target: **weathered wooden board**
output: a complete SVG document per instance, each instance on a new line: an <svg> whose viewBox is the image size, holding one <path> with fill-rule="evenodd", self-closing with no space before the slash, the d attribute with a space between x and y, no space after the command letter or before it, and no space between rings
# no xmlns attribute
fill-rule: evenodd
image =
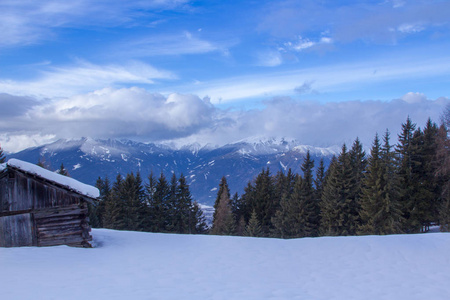
<svg viewBox="0 0 450 300"><path fill-rule="evenodd" d="M0 218L0 246L3 247L33 246L33 225L32 221L31 214L27 213L29 214L25 214L10 216L5 216Z"/></svg>
<svg viewBox="0 0 450 300"><path fill-rule="evenodd" d="M89 241L93 238L89 233L91 229L89 225L87 202L93 200L55 183L17 169L11 169L8 173L2 172L0 178L0 246L29 246L36 245L41 246L68 245L82 247L91 247Z"/></svg>

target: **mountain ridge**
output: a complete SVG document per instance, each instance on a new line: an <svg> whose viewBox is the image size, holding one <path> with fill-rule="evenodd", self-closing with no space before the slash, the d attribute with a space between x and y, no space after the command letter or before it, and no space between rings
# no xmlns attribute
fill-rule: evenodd
<svg viewBox="0 0 450 300"><path fill-rule="evenodd" d="M62 162L72 177L88 184L94 185L98 177L108 176L112 183L118 174L125 175L132 172L140 172L142 177L146 179L151 171L157 178L162 171L168 180L172 173L185 175L194 199L203 204L212 205L216 196L215 192L222 176L226 177L232 193L237 192L241 194L249 181L253 180L262 169L269 168L272 174L281 171L286 172L290 167L294 173L301 173L300 166L308 149L317 166L322 157L327 166L332 156L339 153L339 147L321 148L304 145L295 140L277 139L272 138L255 140L250 142L242 141L222 146L192 144L179 147L172 147L166 144L145 143L128 140L81 138L79 139L61 139L49 144L24 150L13 154L8 154L8 158L16 158L36 164L40 159L44 159L51 169L58 169Z"/></svg>

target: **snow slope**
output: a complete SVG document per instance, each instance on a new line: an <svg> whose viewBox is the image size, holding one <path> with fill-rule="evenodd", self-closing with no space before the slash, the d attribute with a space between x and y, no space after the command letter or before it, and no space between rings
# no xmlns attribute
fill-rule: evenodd
<svg viewBox="0 0 450 300"><path fill-rule="evenodd" d="M375 299L442 300L450 298L450 234L439 233L414 235L309 238L290 240L213 236L178 235L112 231L113 230L93 230L94 241L98 244L94 249L70 248L65 246L42 248L0 248L0 299L7 299L208 299L346 299Z"/></svg>

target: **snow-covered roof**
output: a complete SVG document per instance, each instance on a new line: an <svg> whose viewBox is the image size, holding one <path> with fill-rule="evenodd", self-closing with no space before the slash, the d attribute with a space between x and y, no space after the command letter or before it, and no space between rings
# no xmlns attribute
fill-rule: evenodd
<svg viewBox="0 0 450 300"><path fill-rule="evenodd" d="M0 164L0 172L8 166L19 169L23 171L28 173L33 174L42 178L64 186L78 193L89 197L96 198L100 195L99 191L96 187L85 184L78 181L72 178L58 174L31 163L26 162L16 159L9 159L6 164Z"/></svg>

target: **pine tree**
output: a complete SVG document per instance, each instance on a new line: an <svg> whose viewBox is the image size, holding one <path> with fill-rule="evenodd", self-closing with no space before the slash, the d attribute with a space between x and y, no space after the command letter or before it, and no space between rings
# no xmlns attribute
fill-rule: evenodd
<svg viewBox="0 0 450 300"><path fill-rule="evenodd" d="M191 222L190 225L192 228L189 233L203 234L208 232L208 227L206 223L206 219L198 203L194 201L193 205L191 207L191 216L193 216L194 222Z"/></svg>
<svg viewBox="0 0 450 300"><path fill-rule="evenodd" d="M283 197L289 197L292 193L296 178L296 175L294 175L291 168L289 168L287 173L286 175L281 171L277 172L277 175L275 176L273 186L274 184L274 197L277 204L278 206Z"/></svg>
<svg viewBox="0 0 450 300"><path fill-rule="evenodd" d="M51 170L50 164L47 161L43 155L41 155L38 160L37 165L45 169L50 170Z"/></svg>
<svg viewBox="0 0 450 300"><path fill-rule="evenodd" d="M150 202L151 204L153 201L154 195L156 191L157 180L154 175L153 172L152 170L148 176L148 182L145 186L145 191L147 206L150 206Z"/></svg>
<svg viewBox="0 0 450 300"><path fill-rule="evenodd" d="M227 182L225 177L222 177L219 190L221 193L218 197L214 206L216 209L214 214L213 225L211 231L212 234L219 235L230 235L234 234L236 227L234 217L232 213L231 207L230 194Z"/></svg>
<svg viewBox="0 0 450 300"><path fill-rule="evenodd" d="M123 229L124 227L122 223L122 219L124 210L123 204L120 197L121 195L122 184L123 180L121 175L118 174L111 190L110 196L105 199L105 212L102 220L104 228L115 229Z"/></svg>
<svg viewBox="0 0 450 300"><path fill-rule="evenodd" d="M119 199L120 197L123 207L123 214L121 218L122 229L138 231L138 230L143 231L143 219L144 197L144 192L141 178L138 172L136 176L132 173L126 175L125 179L121 185L120 194Z"/></svg>
<svg viewBox="0 0 450 300"><path fill-rule="evenodd" d="M274 193L274 187L272 177L271 179L269 168L263 171L256 177L253 198L252 202L251 209L255 211L260 221L262 230L265 235L269 235L270 231L272 227L271 219L275 214L279 204L276 200Z"/></svg>
<svg viewBox="0 0 450 300"><path fill-rule="evenodd" d="M293 191L290 196L285 194L280 204L280 208L272 219L273 227L274 225L273 235L283 238L294 238L310 236L317 236L318 234L319 225L318 204L315 197L315 191L313 187L313 181L312 170L314 166L314 161L311 159L309 151L308 151L301 168L302 169L304 178L297 176L294 186Z"/></svg>
<svg viewBox="0 0 450 300"><path fill-rule="evenodd" d="M249 181L244 189L244 193L242 195L240 199L241 205L241 215L243 216L245 224L247 224L251 216L252 210L253 212L253 204L255 196L255 187L253 186L251 181Z"/></svg>
<svg viewBox="0 0 450 300"><path fill-rule="evenodd" d="M91 213L96 215L89 216L91 226L95 228L103 228L104 226L103 221L106 210L106 203L108 202L111 195L111 187L110 182L108 176L105 176L105 180L99 177L96 182L96 186L99 190L100 196L98 200L94 205L90 205L91 209ZM96 221L92 222L92 220L93 219Z"/></svg>
<svg viewBox="0 0 450 300"><path fill-rule="evenodd" d="M347 235L354 234L353 230L356 230L356 224L354 224L354 219L351 213L352 202L355 201L354 196L354 173L351 164L350 155L344 143L341 153L338 158L332 161L324 188L321 204L321 221L320 230L322 235Z"/></svg>
<svg viewBox="0 0 450 300"><path fill-rule="evenodd" d="M422 149L423 161L423 167L422 188L424 195L424 208L426 209L423 223L427 228L432 224L438 222L439 216L439 208L441 203L440 201L442 189L442 185L439 185L436 177L436 173L439 166L436 161L438 145L437 138L438 140L439 130L436 123L432 122L430 118L429 118L423 131L423 145Z"/></svg>
<svg viewBox="0 0 450 300"><path fill-rule="evenodd" d="M64 166L62 162L58 171L57 169L57 173L64 176L69 176L69 174L67 170Z"/></svg>
<svg viewBox="0 0 450 300"><path fill-rule="evenodd" d="M424 130L417 129L414 133L412 139L411 176L411 180L409 189L410 193L409 197L405 199L408 217L406 222L408 232L422 232L429 226L431 222L437 220L437 203L436 198L438 198L440 193L436 181L435 175L436 167L433 163L436 155L436 146L437 126L429 120Z"/></svg>
<svg viewBox="0 0 450 300"><path fill-rule="evenodd" d="M244 210L245 208L241 198L239 196L237 192L233 195L233 196L231 200L231 205L232 211L234 218L237 222L236 227L236 235L240 236L243 235L245 228L246 225L244 217Z"/></svg>
<svg viewBox="0 0 450 300"><path fill-rule="evenodd" d="M400 203L398 201L399 198L397 174L395 172L393 156L390 150L388 131L385 136L385 144L382 148L377 134L376 135L368 162L367 170L363 182L363 191L361 201L361 209L360 214L362 223L358 228L358 234L392 234L401 232L402 214Z"/></svg>
<svg viewBox="0 0 450 300"><path fill-rule="evenodd" d="M174 224L175 232L180 233L196 233L196 226L199 221L196 217L192 201L192 197L185 177L182 173L178 180L178 184L176 192L176 207L175 219Z"/></svg>
<svg viewBox="0 0 450 300"><path fill-rule="evenodd" d="M213 220L215 220L218 209L218 206L220 202L220 198L221 198L224 191L225 189L228 199L230 198L230 194L228 184L225 176L223 176L219 185L219 190L218 188L217 196L215 201L214 206Z"/></svg>
<svg viewBox="0 0 450 300"><path fill-rule="evenodd" d="M415 175L413 171L418 163L417 160L417 144L413 140L415 132L416 124L412 123L411 119L408 117L406 121L402 126L402 131L398 138L398 143L395 149L396 154L397 170L400 182L400 202L402 207L404 222L403 230L408 233L411 229L411 213L414 205L414 201L416 185Z"/></svg>
<svg viewBox="0 0 450 300"><path fill-rule="evenodd" d="M450 143L448 127L447 128L446 124L450 125L450 104L447 110L447 115L444 114L443 122L439 129L437 140L436 159L436 165L438 166L435 173L437 180L441 186L441 190L439 212L439 216L440 230L444 232L450 232Z"/></svg>
<svg viewBox="0 0 450 300"><path fill-rule="evenodd" d="M325 176L326 172L325 171L325 167L323 158L322 157L319 163L319 166L316 171L316 175L314 181L315 188L316 194L316 198L319 202L322 196L323 190L323 189L325 182Z"/></svg>
<svg viewBox="0 0 450 300"><path fill-rule="evenodd" d="M349 210L353 220L351 221L353 229L349 230L354 235L360 223L359 213L360 207L360 198L362 191L362 182L367 164L366 154L361 143L358 138L354 142L353 146L349 153L351 162L351 168L353 172L353 187L350 206L351 206Z"/></svg>
<svg viewBox="0 0 450 300"><path fill-rule="evenodd" d="M170 182L168 195L167 199L166 216L166 230L170 232L176 231L176 226L177 220L179 217L180 212L177 210L179 209L178 204L177 190L178 188L178 181L176 176L173 172Z"/></svg>
<svg viewBox="0 0 450 300"><path fill-rule="evenodd" d="M245 236L254 237L259 237L263 236L263 234L260 223L258 220L257 216L256 211L253 211L250 218L249 222L245 228L244 234Z"/></svg>
<svg viewBox="0 0 450 300"><path fill-rule="evenodd" d="M160 176L157 181L152 201L150 204L150 214L152 222L151 226L150 226L149 230L153 232L166 232L166 218L168 207L167 202L168 204L168 200L170 193L170 188L163 172L161 172Z"/></svg>
<svg viewBox="0 0 450 300"><path fill-rule="evenodd" d="M296 183L293 194L291 198L299 202L300 208L300 213L299 217L300 221L300 237L313 236L317 236L319 229L319 204L315 198L315 191L313 185L313 176L312 171L314 167L314 162L311 158L309 150L308 150L301 168L303 172L303 177L299 185Z"/></svg>

